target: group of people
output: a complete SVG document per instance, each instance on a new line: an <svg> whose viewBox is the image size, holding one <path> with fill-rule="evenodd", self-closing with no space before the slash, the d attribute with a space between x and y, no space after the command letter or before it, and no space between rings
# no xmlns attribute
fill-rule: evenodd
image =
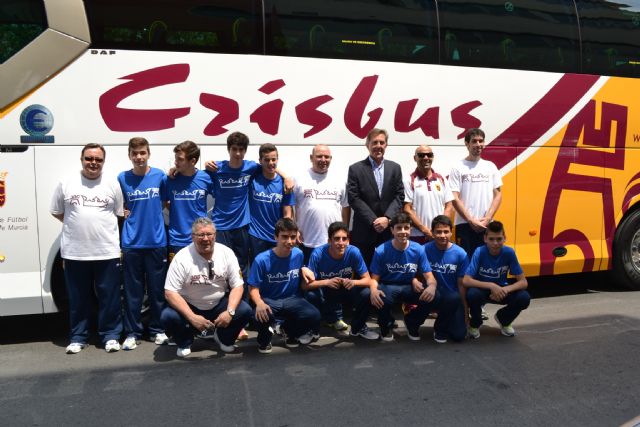
<svg viewBox="0 0 640 427"><path fill-rule="evenodd" d="M504 305L494 316L503 335L514 336L513 321L529 304L527 282L513 249L506 246L504 226L493 218L500 205L502 180L495 165L481 158L485 134L479 129L469 129L464 138L469 155L453 167L447 179L433 170L434 152L425 144L415 149L416 170L404 177L398 164L384 158L389 136L384 129L372 129L366 137L367 158L351 165L345 178L331 169L331 148L321 144L312 148L310 169L292 179L278 168L278 149L272 144L260 145L258 163L244 159L250 139L238 131L227 138L228 160L205 162L206 170L196 169L201 154L197 145L189 140L174 147L175 167L168 173L148 165L151 150L146 138L130 139L128 153L133 167L112 180L101 174L107 153L100 144L86 144L81 153L82 170L61 182L54 192L50 212L63 223L61 249L70 307L70 341L66 353L78 353L88 344L92 292L98 299L98 333L106 352L135 349L145 333L140 314L146 287L150 311L149 336L158 345L175 342L179 358L189 356L195 336L213 340L224 353L234 351L234 341L246 337L245 327L251 323L256 327L259 353L271 353L273 334L283 335L286 347L304 346L318 339L322 320L335 330L368 340L394 341L394 305L401 302L408 339L421 340L420 327L430 315L435 317L433 340L439 343L480 337L484 304L492 302ZM379 333L369 328L366 323L371 311L376 309ZM124 273L124 308L121 303L120 264ZM346 324L343 307L352 307L351 325ZM210 215L206 206L209 194L215 201ZM454 209L457 244L452 241ZM168 208L169 220L166 227L162 208ZM117 217L124 217L120 239ZM516 277L509 285L508 273Z"/></svg>

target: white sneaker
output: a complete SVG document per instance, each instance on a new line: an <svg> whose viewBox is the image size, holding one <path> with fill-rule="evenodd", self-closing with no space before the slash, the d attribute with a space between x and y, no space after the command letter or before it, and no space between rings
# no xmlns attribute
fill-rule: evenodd
<svg viewBox="0 0 640 427"><path fill-rule="evenodd" d="M169 343L169 339L165 333L159 333L155 335L154 342L157 345L164 345Z"/></svg>
<svg viewBox="0 0 640 427"><path fill-rule="evenodd" d="M379 335L378 333L371 330L366 326L364 326L360 331L356 332L351 331L350 334L353 337L358 337L358 336L368 340L375 340L379 339Z"/></svg>
<svg viewBox="0 0 640 427"><path fill-rule="evenodd" d="M191 350L190 347L185 347L187 348L178 348L176 353L178 358L184 358L190 355L191 354Z"/></svg>
<svg viewBox="0 0 640 427"><path fill-rule="evenodd" d="M72 342L66 348L66 354L76 354L88 346L88 345L84 343Z"/></svg>
<svg viewBox="0 0 640 427"><path fill-rule="evenodd" d="M122 345L122 349L127 351L129 350L133 350L137 347L138 341L134 336L131 336L126 338Z"/></svg>
<svg viewBox="0 0 640 427"><path fill-rule="evenodd" d="M216 343L222 351L226 353L230 353L234 351L235 349L236 348L232 345L226 345L221 342L218 336L218 330L217 328L213 334L213 338Z"/></svg>
<svg viewBox="0 0 640 427"><path fill-rule="evenodd" d="M311 343L312 342L314 338L314 334L312 332L308 332L298 337L298 342L303 345L307 345Z"/></svg>
<svg viewBox="0 0 640 427"><path fill-rule="evenodd" d="M105 351L109 353L119 351L121 347L120 346L119 342L116 340L108 340L105 345Z"/></svg>
<svg viewBox="0 0 640 427"><path fill-rule="evenodd" d="M508 337L513 337L517 334L515 330L510 323L509 325L504 325L499 321L497 313L494 315L494 319L498 324L500 326L501 334Z"/></svg>

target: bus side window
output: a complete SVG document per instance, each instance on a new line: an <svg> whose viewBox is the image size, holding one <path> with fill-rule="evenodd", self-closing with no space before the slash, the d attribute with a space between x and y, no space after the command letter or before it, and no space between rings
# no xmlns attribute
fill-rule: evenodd
<svg viewBox="0 0 640 427"><path fill-rule="evenodd" d="M3 2L0 6L0 47L0 64L5 63L8 59L27 45L48 28L43 0L21 0L19 1Z"/></svg>

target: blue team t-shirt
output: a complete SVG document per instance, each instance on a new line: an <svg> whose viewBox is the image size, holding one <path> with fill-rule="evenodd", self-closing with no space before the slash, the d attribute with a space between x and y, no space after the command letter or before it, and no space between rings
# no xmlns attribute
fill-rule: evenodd
<svg viewBox="0 0 640 427"><path fill-rule="evenodd" d="M303 265L303 254L300 249L293 247L291 254L287 257L280 257L276 255L274 251L270 249L259 254L255 259L250 269L248 281L249 285L260 289L261 298L280 299L286 298L300 294L300 270Z"/></svg>
<svg viewBox="0 0 640 427"><path fill-rule="evenodd" d="M357 247L350 245L347 246L344 254L341 259L336 259L331 256L329 252L329 244L325 244L314 249L310 257L308 264L308 268L314 273L317 280L324 280L336 277L351 279L359 279L367 272L367 268L360 251Z"/></svg>
<svg viewBox="0 0 640 427"><path fill-rule="evenodd" d="M458 279L463 277L467 270L469 263L466 252L459 246L454 244L449 248L443 251L438 248L433 240L423 246L435 278L437 282L440 293L459 293L458 284Z"/></svg>
<svg viewBox="0 0 640 427"><path fill-rule="evenodd" d="M249 234L257 238L274 243L275 222L282 217L282 206L295 206L295 200L292 196L292 193L285 194L283 180L280 175L276 175L274 179L268 179L260 172L253 177L250 184L249 197L250 217Z"/></svg>
<svg viewBox="0 0 640 427"><path fill-rule="evenodd" d="M126 208L130 212L123 225L121 237L121 243L123 248L131 249L158 248L166 246L167 241L163 213L163 202L166 195L166 183L167 177L161 169L151 167L147 173L141 176L134 174L132 170L124 171L119 174L117 178L123 194Z"/></svg>
<svg viewBox="0 0 640 427"><path fill-rule="evenodd" d="M260 170L260 165L253 161L243 160L243 165L239 168L233 168L229 166L229 161L225 160L217 162L218 168L217 173L207 172L213 181L215 202L212 219L217 229L221 231L230 230L242 227L250 223L250 218L248 204L248 199L250 179Z"/></svg>
<svg viewBox="0 0 640 427"><path fill-rule="evenodd" d="M507 274L518 275L523 273L523 272L513 248L506 246L502 247L500 252L496 257L490 254L487 246L484 245L477 248L472 257L469 265L466 274L477 280L496 283L500 286L507 286Z"/></svg>
<svg viewBox="0 0 640 427"><path fill-rule="evenodd" d="M211 194L213 190L213 184L208 174L198 169L193 176L176 175L173 179L167 179L166 183L167 199L170 203L169 226L169 244L172 246L187 246L192 242L191 233L191 228L194 220L200 217L207 217L207 194Z"/></svg>
<svg viewBox="0 0 640 427"><path fill-rule="evenodd" d="M403 285L411 285L413 278L418 274L426 273L431 271L423 246L411 240L407 249L400 251L394 248L391 239L375 248L370 268L370 272L379 276L380 280L383 284Z"/></svg>

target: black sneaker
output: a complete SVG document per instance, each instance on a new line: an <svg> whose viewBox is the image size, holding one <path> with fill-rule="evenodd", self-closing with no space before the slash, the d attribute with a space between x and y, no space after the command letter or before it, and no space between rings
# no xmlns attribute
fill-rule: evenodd
<svg viewBox="0 0 640 427"><path fill-rule="evenodd" d="M286 347L291 348L295 348L299 347L299 342L297 338L288 336L287 335L285 343Z"/></svg>
<svg viewBox="0 0 640 427"><path fill-rule="evenodd" d="M272 352L272 344L270 343L266 344L268 345L262 346L259 345L258 348L259 353L264 354L268 354Z"/></svg>

